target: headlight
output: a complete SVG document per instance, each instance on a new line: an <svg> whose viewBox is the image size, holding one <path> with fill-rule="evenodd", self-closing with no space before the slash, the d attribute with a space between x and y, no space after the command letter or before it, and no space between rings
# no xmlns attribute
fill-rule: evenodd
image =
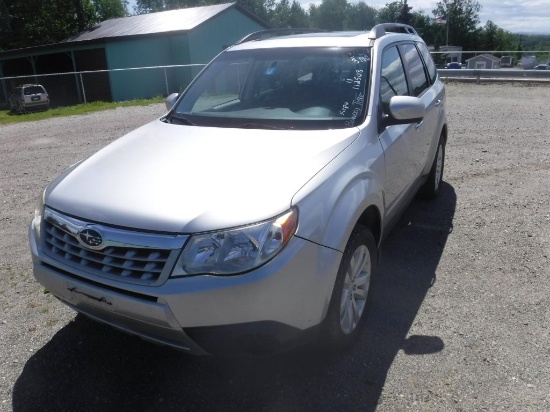
<svg viewBox="0 0 550 412"><path fill-rule="evenodd" d="M45 191L41 193L41 194L38 200L34 215L33 224L34 231L36 240L37 238L37 243L40 243L41 235L41 225L43 217L44 209L44 203Z"/></svg>
<svg viewBox="0 0 550 412"><path fill-rule="evenodd" d="M236 229L193 235L187 243L171 276L180 276L201 274L232 275L248 271L265 263L274 257L288 242L295 232L297 227L297 211L293 209L285 214L265 222Z"/></svg>

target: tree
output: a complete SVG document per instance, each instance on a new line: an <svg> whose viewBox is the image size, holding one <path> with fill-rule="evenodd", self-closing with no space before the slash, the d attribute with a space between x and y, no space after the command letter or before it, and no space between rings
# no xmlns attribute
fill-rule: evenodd
<svg viewBox="0 0 550 412"><path fill-rule="evenodd" d="M170 10L174 10L178 9L195 7L203 5L212 4L216 4L215 0L209 2L202 0L136 0L136 5L134 8L134 12L137 14L145 14Z"/></svg>
<svg viewBox="0 0 550 412"><path fill-rule="evenodd" d="M376 23L376 18L377 14L376 9L368 5L362 1L361 2L349 5L346 16L345 29L350 30L365 30L373 27Z"/></svg>
<svg viewBox="0 0 550 412"><path fill-rule="evenodd" d="M434 16L445 16L449 36L448 41L448 45L462 46L464 50L474 50L478 44L478 38L481 30L477 27L479 23L479 13L481 10L481 6L477 0L440 0L433 11Z"/></svg>
<svg viewBox="0 0 550 412"><path fill-rule="evenodd" d="M269 15L270 11L274 8L275 4L275 0L236 0L237 4L243 7L253 14L266 22L269 22ZM226 3L228 0L219 0L218 3Z"/></svg>
<svg viewBox="0 0 550 412"><path fill-rule="evenodd" d="M128 0L93 0L92 3L94 11L94 16L97 21L104 21L109 19L123 17L127 15L127 10Z"/></svg>
<svg viewBox="0 0 550 412"><path fill-rule="evenodd" d="M489 20L486 24L482 32L482 36L483 40L482 45L482 50L493 51L507 51L516 50L518 45L514 35L511 33L499 27L491 21Z"/></svg>
<svg viewBox="0 0 550 412"><path fill-rule="evenodd" d="M297 28L304 27L304 28L309 26L309 19L307 13L297 1L293 0L291 8L289 20L287 25L290 27Z"/></svg>
<svg viewBox="0 0 550 412"><path fill-rule="evenodd" d="M348 15L349 5L346 0L322 0L322 3L318 6L312 5L309 10L310 12L310 19L312 23L312 26L321 29L331 31L340 31L344 29L346 17Z"/></svg>
<svg viewBox="0 0 550 412"><path fill-rule="evenodd" d="M126 13L125 0L0 0L0 49L5 50L16 49L60 42L94 25L98 22L112 17L123 17Z"/></svg>
<svg viewBox="0 0 550 412"><path fill-rule="evenodd" d="M410 24L410 23L412 19L412 15L410 11L413 8L407 4L407 0L403 0L401 3L401 9L399 14L398 21L400 23L406 24Z"/></svg>
<svg viewBox="0 0 550 412"><path fill-rule="evenodd" d="M402 11L403 3L402 1L395 1L384 5L386 6L382 8L378 11L377 18L377 23L393 23L398 22Z"/></svg>
<svg viewBox="0 0 550 412"><path fill-rule="evenodd" d="M497 35L496 34L499 28L496 24L495 25L490 19L486 24L481 35L482 41L479 47L483 50L496 50Z"/></svg>
<svg viewBox="0 0 550 412"><path fill-rule="evenodd" d="M64 0L52 1L30 0L23 1L13 0L5 0L5 10L7 10L7 16L3 17L7 31L2 33L1 44L2 49L15 49L58 42L84 30L93 13L90 1L84 1Z"/></svg>
<svg viewBox="0 0 550 412"><path fill-rule="evenodd" d="M133 10L137 14L144 14L163 11L194 7L227 3L227 0L136 0L136 5ZM270 11L275 7L275 0L236 0L236 3L243 7L261 19L267 22L269 18Z"/></svg>
<svg viewBox="0 0 550 412"><path fill-rule="evenodd" d="M269 22L273 27L280 28L299 28L308 27L308 18L307 13L296 0L293 0L291 5L289 0L282 0L276 4L273 10L269 14Z"/></svg>
<svg viewBox="0 0 550 412"><path fill-rule="evenodd" d="M439 27L433 23L433 19L421 10L412 13L411 21L410 23L417 31L427 44L433 45L438 32Z"/></svg>

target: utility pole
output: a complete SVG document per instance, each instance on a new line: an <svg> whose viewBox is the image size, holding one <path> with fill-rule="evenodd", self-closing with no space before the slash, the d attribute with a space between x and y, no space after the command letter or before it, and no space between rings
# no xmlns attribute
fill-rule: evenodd
<svg viewBox="0 0 550 412"><path fill-rule="evenodd" d="M447 15L446 22L446 46L450 45L449 44L449 25L450 20L449 15Z"/></svg>
<svg viewBox="0 0 550 412"><path fill-rule="evenodd" d="M410 23L411 18L410 11L413 8L407 4L407 0L404 0L402 6L399 18L399 22L405 24L410 24L411 22Z"/></svg>

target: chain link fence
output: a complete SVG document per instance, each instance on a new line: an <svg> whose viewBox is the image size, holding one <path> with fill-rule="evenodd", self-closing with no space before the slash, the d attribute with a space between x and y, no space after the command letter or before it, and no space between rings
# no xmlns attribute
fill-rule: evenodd
<svg viewBox="0 0 550 412"><path fill-rule="evenodd" d="M69 106L77 104L99 101L114 102L165 96L175 92L181 93L205 65L201 64L190 64L188 65L177 65L135 68L62 73L7 77L0 78L0 109L7 110L11 109L10 97L17 86L25 84L41 84L49 94L50 102L50 107ZM432 52L435 61L439 61L452 54L477 53L482 53L458 51ZM549 73L537 73L538 77L549 78L550 70ZM515 74L507 73L508 77L526 77L519 73ZM548 52L541 52L539 59L547 56L550 61ZM534 54L540 52L521 52L525 54ZM451 75L445 70L441 70L442 74ZM444 64L439 66L444 69Z"/></svg>
<svg viewBox="0 0 550 412"><path fill-rule="evenodd" d="M202 68L205 64L193 64L189 65L178 65L94 71L47 74L0 78L0 109L11 109L10 97L17 86L25 84L41 84L49 94L50 100L50 107L69 106L77 104L99 101L111 102L150 98L160 96L166 96L175 92L181 93Z"/></svg>

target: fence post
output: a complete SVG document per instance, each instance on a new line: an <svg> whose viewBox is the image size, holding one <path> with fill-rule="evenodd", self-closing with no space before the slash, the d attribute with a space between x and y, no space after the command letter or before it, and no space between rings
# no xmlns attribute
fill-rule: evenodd
<svg viewBox="0 0 550 412"><path fill-rule="evenodd" d="M80 82L82 86L82 91L85 105L87 103L85 90L82 76L82 75L81 71L79 74L80 78Z"/></svg>
<svg viewBox="0 0 550 412"><path fill-rule="evenodd" d="M164 73L166 89L166 96L170 95L169 94L169 89L167 75L167 69L165 66L164 71Z"/></svg>
<svg viewBox="0 0 550 412"><path fill-rule="evenodd" d="M480 84L481 74L481 70L475 69L473 75L474 73L474 78L475 76L477 80L476 81L477 84Z"/></svg>

